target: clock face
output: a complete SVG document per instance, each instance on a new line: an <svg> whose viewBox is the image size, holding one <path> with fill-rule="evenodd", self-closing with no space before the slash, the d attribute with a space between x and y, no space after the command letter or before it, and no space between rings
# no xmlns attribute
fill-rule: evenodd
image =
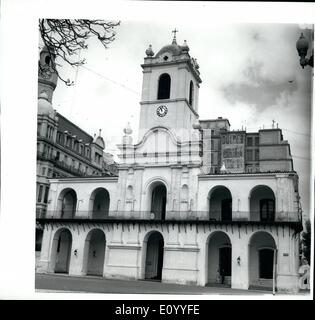
<svg viewBox="0 0 315 320"><path fill-rule="evenodd" d="M157 111L157 115L161 117L163 117L167 114L168 110L166 106L162 105L158 107L156 113Z"/></svg>

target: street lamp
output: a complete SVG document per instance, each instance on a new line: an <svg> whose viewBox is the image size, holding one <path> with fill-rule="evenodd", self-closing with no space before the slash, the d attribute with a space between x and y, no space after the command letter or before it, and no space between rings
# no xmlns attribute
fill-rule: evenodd
<svg viewBox="0 0 315 320"><path fill-rule="evenodd" d="M301 35L296 44L296 46L298 53L300 57L300 64L304 69L304 66L309 65L312 67L313 67L314 58L313 57L313 52L312 55L310 58L306 58L307 52L309 47L309 43L307 39L304 36L302 32Z"/></svg>

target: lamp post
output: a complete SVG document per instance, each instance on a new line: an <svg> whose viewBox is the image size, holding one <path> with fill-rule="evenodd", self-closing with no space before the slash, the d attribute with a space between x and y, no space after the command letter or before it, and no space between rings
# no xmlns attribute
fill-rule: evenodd
<svg viewBox="0 0 315 320"><path fill-rule="evenodd" d="M306 57L309 46L309 42L308 41L304 36L302 32L301 35L297 42L296 41L296 46L298 53L300 57L300 64L302 67L303 68L308 65L312 67L313 67L314 58L313 57L313 51L311 57L309 58Z"/></svg>

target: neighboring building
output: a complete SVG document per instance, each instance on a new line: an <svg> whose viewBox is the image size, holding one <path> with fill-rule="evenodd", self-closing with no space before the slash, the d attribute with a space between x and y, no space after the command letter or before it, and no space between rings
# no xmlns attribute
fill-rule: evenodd
<svg viewBox="0 0 315 320"><path fill-rule="evenodd" d="M105 144L100 131L98 136L93 137L53 109L52 104L53 93L56 87L58 78L56 73L52 72L51 65L53 58L50 57L48 50L44 47L40 54L38 82L38 105L37 128L37 173L36 214L36 218L45 217L47 206L49 201L48 197L50 184L49 179L53 178L72 177L95 176L114 176L118 173L116 164L113 159L109 154L104 152ZM37 230L36 243L37 250L40 250L42 231L38 228Z"/></svg>
<svg viewBox="0 0 315 320"><path fill-rule="evenodd" d="M244 131L231 131L228 119L198 120L198 92L201 82L198 63L189 54L189 48L186 43L179 47L174 36L172 44L165 46L154 55L151 46L147 49L143 65L143 83L140 107L139 141L134 145L130 126L125 127L121 143L118 147L120 151L117 177L80 177L52 178L46 218L38 219L38 223L45 226L39 272L63 272L72 275L83 275L90 274L119 279L156 279L164 282L201 285L225 285L241 289L260 287L271 288L274 276L278 290L294 292L298 290L299 244L299 234L302 228L298 188L298 176L293 167L289 144L283 140L281 130L277 128L251 133ZM65 200L71 214L65 215L64 207Z"/></svg>

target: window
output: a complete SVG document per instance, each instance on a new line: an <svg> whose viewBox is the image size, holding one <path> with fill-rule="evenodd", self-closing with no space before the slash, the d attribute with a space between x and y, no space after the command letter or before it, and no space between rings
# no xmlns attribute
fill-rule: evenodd
<svg viewBox="0 0 315 320"><path fill-rule="evenodd" d="M275 217L275 201L272 199L264 199L260 200L260 217L261 221L274 221Z"/></svg>
<svg viewBox="0 0 315 320"><path fill-rule="evenodd" d="M252 161L253 160L252 157L252 150L247 150L246 153L246 157L248 161Z"/></svg>
<svg viewBox="0 0 315 320"><path fill-rule="evenodd" d="M49 138L49 133L50 127L48 124L46 134L46 138Z"/></svg>
<svg viewBox="0 0 315 320"><path fill-rule="evenodd" d="M46 56L45 59L45 63L46 65L50 65L51 60L50 56Z"/></svg>
<svg viewBox="0 0 315 320"><path fill-rule="evenodd" d="M58 143L62 143L63 145L64 141L63 138L63 134L61 132L57 132L57 141Z"/></svg>
<svg viewBox="0 0 315 320"><path fill-rule="evenodd" d="M47 203L48 199L48 197L49 187L47 186L46 185L44 199L44 203Z"/></svg>
<svg viewBox="0 0 315 320"><path fill-rule="evenodd" d="M255 149L255 161L258 161L259 159L259 149Z"/></svg>
<svg viewBox="0 0 315 320"><path fill-rule="evenodd" d="M41 123L38 123L37 128L37 134L40 135L41 131Z"/></svg>
<svg viewBox="0 0 315 320"><path fill-rule="evenodd" d="M158 84L158 95L157 99L169 99L170 97L171 78L170 77L168 74L162 74L160 77Z"/></svg>
<svg viewBox="0 0 315 320"><path fill-rule="evenodd" d="M37 201L40 202L41 202L42 199L43 187L44 186L40 185L38 195L38 197Z"/></svg>
<svg viewBox="0 0 315 320"><path fill-rule="evenodd" d="M255 137L255 146L259 146L259 137Z"/></svg>
<svg viewBox="0 0 315 320"><path fill-rule="evenodd" d="M189 96L189 102L190 106L194 107L193 106L194 94L194 86L192 81L190 81Z"/></svg>
<svg viewBox="0 0 315 320"><path fill-rule="evenodd" d="M253 144L253 138L252 137L248 137L247 140L247 146L252 146Z"/></svg>
<svg viewBox="0 0 315 320"><path fill-rule="evenodd" d="M71 141L70 137L67 137L66 140L66 146L69 147L70 147L71 143Z"/></svg>
<svg viewBox="0 0 315 320"><path fill-rule="evenodd" d="M50 127L49 135L49 139L52 139L53 138L53 134L54 130L53 127Z"/></svg>
<svg viewBox="0 0 315 320"><path fill-rule="evenodd" d="M46 167L43 167L42 170L42 175L45 175L46 173Z"/></svg>
<svg viewBox="0 0 315 320"><path fill-rule="evenodd" d="M48 174L47 174L49 178L51 176L52 170L53 169L48 169Z"/></svg>

